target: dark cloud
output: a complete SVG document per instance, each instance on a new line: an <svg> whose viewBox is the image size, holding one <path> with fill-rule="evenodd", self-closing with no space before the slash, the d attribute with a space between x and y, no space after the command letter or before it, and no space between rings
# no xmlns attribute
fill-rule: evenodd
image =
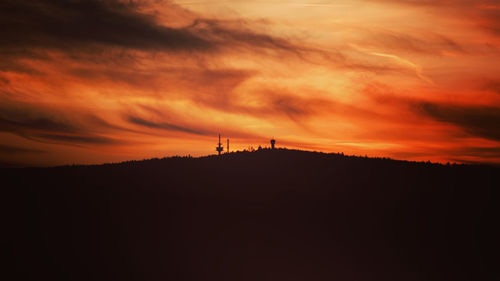
<svg viewBox="0 0 500 281"><path fill-rule="evenodd" d="M455 155L462 155L479 157L484 158L496 158L500 159L500 147L468 147L463 149L456 152L455 151ZM453 155L453 152L449 153Z"/></svg>
<svg viewBox="0 0 500 281"><path fill-rule="evenodd" d="M500 80L493 80L488 82L484 85L483 89L489 91L499 94L500 94Z"/></svg>
<svg viewBox="0 0 500 281"><path fill-rule="evenodd" d="M208 37L211 42L216 42L221 45L228 45L232 47L249 47L255 49L259 49L278 50L291 52L301 56L301 52L308 52L312 51L321 52L318 50L313 50L309 48L298 46L283 38L276 37L262 33L257 33L247 28L245 22L241 21L224 21L209 19L197 19L188 29L193 31L205 37Z"/></svg>
<svg viewBox="0 0 500 281"><path fill-rule="evenodd" d="M297 96L267 92L266 95L265 104L266 104L264 108L268 110L268 112L276 114L283 114L294 120L312 116L316 114L322 113L326 110L333 111L335 108L334 104L330 101L325 99L317 98L309 97L311 98L305 98Z"/></svg>
<svg viewBox="0 0 500 281"><path fill-rule="evenodd" d="M35 103L31 103L12 101L1 97L0 102L0 131L18 133L29 132L27 131L35 132L52 131L66 133L74 133L81 132L79 125L72 121L61 112L52 108L42 106Z"/></svg>
<svg viewBox="0 0 500 281"><path fill-rule="evenodd" d="M213 44L199 37L189 30L181 28L172 28L159 25L151 15L144 14L139 11L137 2L90 0L81 1L75 0L40 0L36 1L24 0L7 0L0 3L0 25L4 28L0 29L0 45L2 49L9 48L21 49L26 48L54 48L58 49L77 48L98 44L102 45L151 50L206 50L212 48Z"/></svg>
<svg viewBox="0 0 500 281"><path fill-rule="evenodd" d="M95 131L101 131L108 132L112 130L118 131L122 131L136 133L140 134L144 133L142 132L128 128L116 125L107 121L102 118L95 115L89 114L84 118L88 123L91 127L95 129Z"/></svg>
<svg viewBox="0 0 500 281"><path fill-rule="evenodd" d="M134 116L128 116L127 119L130 123L137 125L146 127L154 129L158 129L170 131L187 133L191 134L200 135L212 135L215 133L199 129L195 129L177 125L165 122L155 122Z"/></svg>
<svg viewBox="0 0 500 281"><path fill-rule="evenodd" d="M66 113L62 111L26 103L1 100L3 102L0 106L0 131L15 134L30 140L42 142L53 142L75 144L101 144L101 145L122 143L121 141L96 134L95 124L97 124L109 130L112 128L117 130L121 129L95 116L90 116L85 120L79 117L82 113Z"/></svg>
<svg viewBox="0 0 500 281"><path fill-rule="evenodd" d="M0 131L3 131L16 134L31 140L40 141L44 142L42 139L53 141L73 143L90 144L116 144L121 142L114 139L99 136L85 131L83 127L80 128L75 125L49 119L50 118L40 117L40 118L28 120L8 120L0 117Z"/></svg>
<svg viewBox="0 0 500 281"><path fill-rule="evenodd" d="M86 81L92 80L97 81L106 81L114 83L119 83L137 87L141 89L147 89L157 87L158 81L156 81L160 79L159 74L152 71L148 72L142 71L136 69L130 68L126 68L122 69L120 68L107 68L103 69L91 68L82 66L80 67L74 68L67 71L67 73Z"/></svg>
<svg viewBox="0 0 500 281"><path fill-rule="evenodd" d="M42 131L48 131L69 132L69 133L78 131L79 130L75 127L73 125L51 119L47 117L40 117L32 119L22 118L25 120L11 120L2 118L0 114L0 131L15 132L19 132L27 130Z"/></svg>
<svg viewBox="0 0 500 281"><path fill-rule="evenodd" d="M17 146L5 145L0 144L0 154L16 154L39 153L46 153L47 151L40 150L28 148L21 147Z"/></svg>
<svg viewBox="0 0 500 281"><path fill-rule="evenodd" d="M46 140L58 142L69 143L82 144L86 144L103 145L120 144L124 142L115 139L101 136L97 135L75 135L53 134L38 134L33 137L40 138Z"/></svg>
<svg viewBox="0 0 500 281"><path fill-rule="evenodd" d="M0 160L0 168L20 168L29 167L33 166L33 163L30 163L18 161L6 161Z"/></svg>
<svg viewBox="0 0 500 281"><path fill-rule="evenodd" d="M388 86L381 84L372 84L364 90L364 93L374 101L379 106L385 105L389 108L398 108L402 111L407 111L420 117L427 117L433 120L453 125L461 129L465 133L458 137L468 136L472 135L477 137L500 141L500 106L476 105L453 104L406 97L397 94ZM399 112L404 125L409 126L405 118L403 113ZM392 118L392 122L398 122L398 119Z"/></svg>
<svg viewBox="0 0 500 281"><path fill-rule="evenodd" d="M40 75L44 74L33 67L33 66L21 61L21 59L25 59L41 61L46 61L47 55L44 51L34 50L30 50L23 48L16 49L14 46L4 46L0 45L0 76L2 71L5 72L14 72L32 75ZM0 37L2 34L2 30L0 30Z"/></svg>
<svg viewBox="0 0 500 281"><path fill-rule="evenodd" d="M2 50L0 46L0 71L4 71L2 72L11 71L21 73L30 73L33 71L32 68L28 67L29 66L24 66L16 61L15 59L11 57L7 57L7 55ZM5 82L5 78L4 78L0 80L0 83L6 84ZM0 73L1 76L1 72Z"/></svg>
<svg viewBox="0 0 500 281"><path fill-rule="evenodd" d="M183 94L191 96L194 101L198 101L204 103L220 103L229 98L230 93L239 85L254 75L256 71L249 71L229 68L211 69L202 66L194 67L163 67L145 70L132 66L124 68L102 68L87 66L80 66L82 67L72 68L66 72L85 81L93 81L127 85L136 88L143 94L148 94L157 95L160 88L163 94L170 96L175 96L175 92L182 90Z"/></svg>
<svg viewBox="0 0 500 281"><path fill-rule="evenodd" d="M254 94L258 98L259 102L256 106L251 106L245 105L235 106L233 110L240 113L244 113L258 117L286 118L302 125L307 125L301 121L307 121L308 119L321 116L321 118L325 120L334 116L348 116L355 119L368 119L380 118L380 115L372 110L368 110L358 105L353 105L346 103L323 97L323 92L311 89L302 89L302 91L294 90L268 88Z"/></svg>
<svg viewBox="0 0 500 281"><path fill-rule="evenodd" d="M89 61L99 63L125 60L134 63L134 56L120 51L137 50L153 53L158 52L192 53L221 52L244 48L254 50L282 51L298 54L311 50L291 43L289 40L249 29L244 21L225 21L214 19L203 19L192 13L187 13L189 18L182 20L187 23L184 27L170 27L162 24L152 12L146 13L144 7L150 7L149 1L89 0L83 1L77 0L8 0L0 2L0 56L0 69L21 72L37 71L18 61L23 58L40 59L50 57L50 51L54 50L66 54L69 59ZM164 2L160 8L171 14L179 9L174 3ZM86 72L81 75L92 75Z"/></svg>
<svg viewBox="0 0 500 281"><path fill-rule="evenodd" d="M0 74L0 84L2 84L6 85L10 83L9 79L6 78L1 76Z"/></svg>
<svg viewBox="0 0 500 281"><path fill-rule="evenodd" d="M438 121L449 123L457 126L461 128L466 132L473 135L494 140L500 141L500 107L482 106L468 106L445 104L440 104L427 102L415 103L416 108L422 113Z"/></svg>
<svg viewBox="0 0 500 281"><path fill-rule="evenodd" d="M311 97L302 97L292 93L285 89L274 89L270 88L249 94L255 103L251 105L241 102L235 93L227 92L221 95L202 97L197 99L198 103L211 108L230 113L244 114L257 117L284 117L291 120L298 121L327 111L331 112L337 108L335 103L329 100L314 97L315 93L311 93Z"/></svg>
<svg viewBox="0 0 500 281"><path fill-rule="evenodd" d="M253 139L261 139L262 137L257 134L252 133L247 130L233 129L225 124L219 124L216 122L209 122L208 124L202 120L198 120L196 128L192 126L181 125L175 125L170 121L169 125L173 125L176 127L181 127L190 131L193 131L193 134L215 136L219 133L235 138L246 139L248 140ZM186 116L181 116L170 110L165 110L165 107L160 108L150 105L137 104L135 110L144 111L147 115L155 116L154 120L183 120L187 119ZM170 131L177 131L167 129L171 126L166 126L166 128L162 128L164 124L163 122L158 122L147 120L143 118L137 118L137 115L128 115L124 118L129 119L132 117L140 120L142 124L135 124L144 127ZM151 134L151 132L141 132L144 134Z"/></svg>
<svg viewBox="0 0 500 281"><path fill-rule="evenodd" d="M449 162L454 163L458 163L468 165L475 165L495 167L500 167L500 164L497 162L493 162L487 161L488 159L475 160L471 160L464 157L465 158L458 157L454 157L449 159Z"/></svg>

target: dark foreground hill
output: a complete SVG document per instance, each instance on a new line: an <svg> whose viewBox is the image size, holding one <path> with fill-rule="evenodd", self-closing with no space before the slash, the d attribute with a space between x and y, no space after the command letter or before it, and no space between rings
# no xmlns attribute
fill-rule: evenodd
<svg viewBox="0 0 500 281"><path fill-rule="evenodd" d="M498 234L494 231L498 223L499 205L499 168L454 165L448 166L284 150L230 153L221 157L187 158L174 158L107 165L32 169L2 170L2 193L5 219L2 226L8 237L4 241L10 257L9 269L20 280L202 280L233 281L279 280L344 281L500 280L498 268Z"/></svg>

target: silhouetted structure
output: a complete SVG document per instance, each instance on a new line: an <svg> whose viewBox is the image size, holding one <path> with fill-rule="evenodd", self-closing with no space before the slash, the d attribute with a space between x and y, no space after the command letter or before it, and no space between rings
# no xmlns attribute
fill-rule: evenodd
<svg viewBox="0 0 500 281"><path fill-rule="evenodd" d="M218 146L216 148L217 153L218 151L218 155L221 155L222 150L223 152L223 147L221 143L220 134L219 135L219 139Z"/></svg>
<svg viewBox="0 0 500 281"><path fill-rule="evenodd" d="M274 138L273 139L272 138L270 142L271 144L271 149L275 149L275 144L276 142Z"/></svg>
<svg viewBox="0 0 500 281"><path fill-rule="evenodd" d="M227 149L226 153L229 153L230 152L229 147L229 139L227 139Z"/></svg>

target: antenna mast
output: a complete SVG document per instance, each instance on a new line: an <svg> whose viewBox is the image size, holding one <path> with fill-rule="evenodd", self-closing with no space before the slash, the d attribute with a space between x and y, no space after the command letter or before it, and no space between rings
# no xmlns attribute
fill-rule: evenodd
<svg viewBox="0 0 500 281"><path fill-rule="evenodd" d="M223 147L221 143L220 134L219 135L219 139L218 146L216 148L217 153L218 151L218 155L221 155L222 150L223 152Z"/></svg>

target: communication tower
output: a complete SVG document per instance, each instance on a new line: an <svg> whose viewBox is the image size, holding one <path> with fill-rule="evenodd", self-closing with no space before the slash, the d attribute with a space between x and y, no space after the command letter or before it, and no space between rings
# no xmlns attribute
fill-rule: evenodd
<svg viewBox="0 0 500 281"><path fill-rule="evenodd" d="M219 139L218 146L216 148L217 153L218 151L218 155L221 155L222 150L223 152L223 147L221 143L220 134L219 135Z"/></svg>

